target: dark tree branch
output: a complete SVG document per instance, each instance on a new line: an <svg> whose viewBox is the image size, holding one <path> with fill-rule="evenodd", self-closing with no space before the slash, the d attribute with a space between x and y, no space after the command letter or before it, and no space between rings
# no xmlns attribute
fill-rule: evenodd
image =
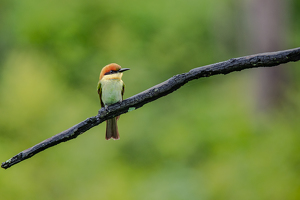
<svg viewBox="0 0 300 200"><path fill-rule="evenodd" d="M76 125L28 149L21 152L10 159L2 163L1 167L6 169L24 160L29 158L42 151L57 144L73 139L93 127L98 125L104 121L111 118L139 108L148 103L171 93L179 88L189 81L203 77L208 77L219 74L227 74L236 71L240 71L245 69L263 67L270 67L289 62L300 60L300 48L297 48L288 50L275 52L252 55L238 58L234 58L226 61L201 67L195 68L186 73L176 75L169 79L153 87L148 89L121 102L109 106L108 110L100 109L97 116L91 117Z"/></svg>

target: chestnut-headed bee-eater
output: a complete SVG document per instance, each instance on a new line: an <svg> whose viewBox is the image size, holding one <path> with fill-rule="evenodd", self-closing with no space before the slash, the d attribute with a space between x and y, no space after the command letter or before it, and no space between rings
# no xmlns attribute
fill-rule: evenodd
<svg viewBox="0 0 300 200"><path fill-rule="evenodd" d="M123 75L122 71L123 72L129 70L129 68L121 68L121 66L117 64L113 63L112 64L106 65L101 71L97 88L100 99L101 107L106 107L111 104L113 104L119 102L123 100L124 89L125 85L121 79ZM119 139L119 134L117 124L117 120L118 120L120 116L118 116L113 118L106 121L106 140L108 140L112 138L116 140L117 139Z"/></svg>

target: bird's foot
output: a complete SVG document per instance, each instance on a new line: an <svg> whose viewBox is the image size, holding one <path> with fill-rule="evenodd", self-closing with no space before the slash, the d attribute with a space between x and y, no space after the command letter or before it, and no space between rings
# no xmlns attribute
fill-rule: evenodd
<svg viewBox="0 0 300 200"><path fill-rule="evenodd" d="M105 105L104 107L106 112L109 112L108 105Z"/></svg>

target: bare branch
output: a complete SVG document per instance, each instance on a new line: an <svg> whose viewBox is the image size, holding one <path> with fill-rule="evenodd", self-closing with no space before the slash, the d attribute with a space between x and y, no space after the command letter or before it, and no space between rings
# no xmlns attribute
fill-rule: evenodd
<svg viewBox="0 0 300 200"><path fill-rule="evenodd" d="M57 144L73 139L93 127L98 125L104 121L113 117L123 114L141 107L145 104L171 93L190 81L196 79L204 77L208 77L219 74L227 74L236 71L240 71L245 69L263 67L270 67L289 62L300 60L300 48L296 48L288 50L275 52L252 55L238 58L234 58L226 61L201 67L195 68L186 73L176 75L169 79L136 95L133 96L121 102L109 106L108 110L100 109L97 116L91 117L76 125L28 149L21 152L10 159L2 163L1 167L6 169L24 160L29 158L42 151Z"/></svg>

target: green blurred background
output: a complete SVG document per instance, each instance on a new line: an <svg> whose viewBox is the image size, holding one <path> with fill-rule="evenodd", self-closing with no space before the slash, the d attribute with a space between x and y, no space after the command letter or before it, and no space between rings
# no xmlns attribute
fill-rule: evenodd
<svg viewBox="0 0 300 200"><path fill-rule="evenodd" d="M299 122L300 106L300 62L267 69L254 69L192 81L175 92L132 112L122 115L118 123L121 139L117 141L105 141L105 123L93 128L78 138L51 148L7 170L0 170L0 198L4 200L19 199L69 200L90 199L173 199L250 199L300 199L300 126ZM96 88L100 71L107 64L114 62L132 70L123 74L123 79L126 85L125 98L132 96L177 74L186 72L193 68L249 54L300 47L300 0L212 0L176 0L128 1L64 0L25 0L1 0L0 7L0 161L3 162L18 153L96 114L100 106Z"/></svg>

